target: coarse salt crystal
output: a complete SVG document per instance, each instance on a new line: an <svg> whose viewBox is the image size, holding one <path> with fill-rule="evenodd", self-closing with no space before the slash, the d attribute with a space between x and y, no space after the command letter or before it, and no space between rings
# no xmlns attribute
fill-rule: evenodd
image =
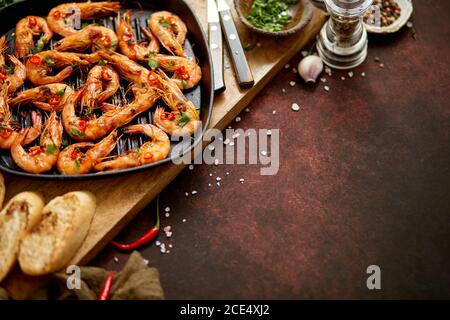
<svg viewBox="0 0 450 320"><path fill-rule="evenodd" d="M229 146L234 146L235 144L233 141L229 143Z"/></svg>
<svg viewBox="0 0 450 320"><path fill-rule="evenodd" d="M170 212L171 209L168 205L165 209L165 212Z"/></svg>
<svg viewBox="0 0 450 320"><path fill-rule="evenodd" d="M185 192L185 195L186 197L190 195L189 194L188 192Z"/></svg>
<svg viewBox="0 0 450 320"><path fill-rule="evenodd" d="M408 21L406 25L408 28L413 28L414 26L413 22L409 21Z"/></svg>
<svg viewBox="0 0 450 320"><path fill-rule="evenodd" d="M293 103L291 107L292 110L295 111L299 111L300 110L300 106L296 103Z"/></svg>
<svg viewBox="0 0 450 320"><path fill-rule="evenodd" d="M240 183L244 183L245 180L242 178L238 181L240 181Z"/></svg>
<svg viewBox="0 0 450 320"><path fill-rule="evenodd" d="M189 170L194 170L194 166L192 164L190 165L189 166Z"/></svg>
<svg viewBox="0 0 450 320"><path fill-rule="evenodd" d="M326 91L330 91L330 87L328 86L324 86L324 90Z"/></svg>
<svg viewBox="0 0 450 320"><path fill-rule="evenodd" d="M282 88L282 92L285 93L286 91L286 89L284 88Z"/></svg>
<svg viewBox="0 0 450 320"><path fill-rule="evenodd" d="M240 122L241 120L241 118L240 117L236 117L235 120L235 122Z"/></svg>
<svg viewBox="0 0 450 320"><path fill-rule="evenodd" d="M194 195L198 193L196 192L198 191L194 190L191 192L193 196Z"/></svg>
<svg viewBox="0 0 450 320"><path fill-rule="evenodd" d="M212 177L214 175L211 173L209 173L209 176Z"/></svg>
<svg viewBox="0 0 450 320"><path fill-rule="evenodd" d="M321 78L321 80L320 78L321 82L325 83L327 80L326 78Z"/></svg>
<svg viewBox="0 0 450 320"><path fill-rule="evenodd" d="M351 70L349 73L348 71L348 75L351 79L354 75L354 74Z"/></svg>
<svg viewBox="0 0 450 320"><path fill-rule="evenodd" d="M230 139L226 138L228 139L225 139L223 143L226 145L230 143Z"/></svg>
<svg viewBox="0 0 450 320"><path fill-rule="evenodd" d="M164 232L170 232L172 227L170 226L171 225L167 226L163 228Z"/></svg>
<svg viewBox="0 0 450 320"><path fill-rule="evenodd" d="M211 183L208 183L208 186L211 187Z"/></svg>
<svg viewBox="0 0 450 320"><path fill-rule="evenodd" d="M119 259L116 257L115 257L112 259L116 262L119 262Z"/></svg>
<svg viewBox="0 0 450 320"><path fill-rule="evenodd" d="M272 113L274 116L276 114L276 110L273 110Z"/></svg>
<svg viewBox="0 0 450 320"><path fill-rule="evenodd" d="M226 172L227 177L229 174L229 172Z"/></svg>
<svg viewBox="0 0 450 320"><path fill-rule="evenodd" d="M251 109L247 108L246 107L245 112L250 112L250 110Z"/></svg>
<svg viewBox="0 0 450 320"><path fill-rule="evenodd" d="M240 135L240 133L236 133L231 137L234 139L238 138Z"/></svg>
<svg viewBox="0 0 450 320"><path fill-rule="evenodd" d="M292 68L292 73L296 74L297 73L297 69L296 68Z"/></svg>
<svg viewBox="0 0 450 320"><path fill-rule="evenodd" d="M341 78L342 82L343 81L346 79L343 75Z"/></svg>
<svg viewBox="0 0 450 320"><path fill-rule="evenodd" d="M168 245L169 248L173 248L173 245L171 244Z"/></svg>
<svg viewBox="0 0 450 320"><path fill-rule="evenodd" d="M286 64L284 67L285 69L289 69L290 68L290 64Z"/></svg>
<svg viewBox="0 0 450 320"><path fill-rule="evenodd" d="M215 149L215 146L211 144L209 144L208 147L209 150L212 151Z"/></svg>
<svg viewBox="0 0 450 320"><path fill-rule="evenodd" d="M272 132L269 128L269 131L268 129L266 133L269 137L272 133Z"/></svg>
<svg viewBox="0 0 450 320"><path fill-rule="evenodd" d="M365 71L364 73L363 71L361 74L362 77L365 77L366 75Z"/></svg>
<svg viewBox="0 0 450 320"><path fill-rule="evenodd" d="M161 242L160 241L156 241L155 244L156 246L160 246L161 244Z"/></svg>
<svg viewBox="0 0 450 320"><path fill-rule="evenodd" d="M165 233L167 238L170 238L171 237L173 233L169 231L170 232L167 232Z"/></svg>
<svg viewBox="0 0 450 320"><path fill-rule="evenodd" d="M170 217L170 213L168 212L166 212L165 215L166 218Z"/></svg>
<svg viewBox="0 0 450 320"><path fill-rule="evenodd" d="M216 177L216 181L221 181L221 177Z"/></svg>
<svg viewBox="0 0 450 320"><path fill-rule="evenodd" d="M166 254L166 248L162 246L160 248L160 252L164 254L165 252Z"/></svg>
<svg viewBox="0 0 450 320"><path fill-rule="evenodd" d="M182 221L184 224L187 220L186 219L182 219Z"/></svg>
<svg viewBox="0 0 450 320"><path fill-rule="evenodd" d="M294 81L290 81L289 84L292 88L293 87L296 85L296 82Z"/></svg>
<svg viewBox="0 0 450 320"><path fill-rule="evenodd" d="M261 153L264 157L265 156L267 155L267 151L263 151L265 150L261 151Z"/></svg>
<svg viewBox="0 0 450 320"><path fill-rule="evenodd" d="M309 55L309 52L307 51L302 51L301 53L303 57L305 57Z"/></svg>
<svg viewBox="0 0 450 320"><path fill-rule="evenodd" d="M143 259L143 261L144 265L148 265L149 264L149 260L145 259Z"/></svg>
<svg viewBox="0 0 450 320"><path fill-rule="evenodd" d="M215 183L218 184L216 185L220 187L221 186L220 182Z"/></svg>
<svg viewBox="0 0 450 320"><path fill-rule="evenodd" d="M217 166L219 163L219 159L215 159L214 164Z"/></svg>

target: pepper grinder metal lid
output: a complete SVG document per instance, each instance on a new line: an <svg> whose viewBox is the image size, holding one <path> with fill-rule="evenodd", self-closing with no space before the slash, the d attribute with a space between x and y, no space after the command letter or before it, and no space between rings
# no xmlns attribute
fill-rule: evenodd
<svg viewBox="0 0 450 320"><path fill-rule="evenodd" d="M362 22L362 17L367 10L372 5L372 0L325 0L326 7L330 14L330 18L323 27L320 33L317 45L318 52L325 64L337 69L351 69L361 64L367 58L367 33Z"/></svg>

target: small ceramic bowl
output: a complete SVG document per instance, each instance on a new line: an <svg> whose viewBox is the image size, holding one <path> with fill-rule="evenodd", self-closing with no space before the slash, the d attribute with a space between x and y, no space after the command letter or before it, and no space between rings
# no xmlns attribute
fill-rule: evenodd
<svg viewBox="0 0 450 320"><path fill-rule="evenodd" d="M384 27L368 24L364 22L365 27L368 33L373 33L383 34L396 32L399 30L407 23L410 18L413 11L413 6L411 0L396 0L401 9L401 13L399 18L390 25Z"/></svg>
<svg viewBox="0 0 450 320"><path fill-rule="evenodd" d="M284 27L286 28L280 31L275 31L271 32L260 29L256 27L249 22L246 17L249 13L254 0L234 0L235 7L239 17L243 24L253 31L267 36L275 37L279 37L288 36L294 34L298 32L302 29L311 21L313 13L313 7L309 0L299 0L297 4L289 6L289 13L291 14L292 18L289 24Z"/></svg>

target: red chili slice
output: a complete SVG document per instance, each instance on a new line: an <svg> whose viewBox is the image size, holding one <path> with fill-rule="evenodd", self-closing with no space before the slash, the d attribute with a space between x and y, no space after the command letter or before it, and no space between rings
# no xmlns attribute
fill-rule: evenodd
<svg viewBox="0 0 450 320"><path fill-rule="evenodd" d="M61 12L62 11L57 10L55 12L54 10L53 17L56 19L60 19L62 15Z"/></svg>
<svg viewBox="0 0 450 320"><path fill-rule="evenodd" d="M110 47L111 45L111 40L110 36L106 35L103 38L103 43L105 47Z"/></svg>
<svg viewBox="0 0 450 320"><path fill-rule="evenodd" d="M12 134L13 131L11 129L7 128L3 129L2 129L0 133L0 136L5 139L9 138Z"/></svg>
<svg viewBox="0 0 450 320"><path fill-rule="evenodd" d="M79 120L78 125L79 130L84 131L86 129L87 125L86 121L84 120Z"/></svg>
<svg viewBox="0 0 450 320"><path fill-rule="evenodd" d="M54 96L50 98L49 103L53 108L59 106L60 104L60 98L56 96Z"/></svg>
<svg viewBox="0 0 450 320"><path fill-rule="evenodd" d="M39 155L42 151L42 148L39 146L34 146L30 148L29 151L31 155L31 156L35 156Z"/></svg>
<svg viewBox="0 0 450 320"><path fill-rule="evenodd" d="M175 117L173 113L168 112L164 112L161 116L161 119L164 120L174 121L175 119Z"/></svg>
<svg viewBox="0 0 450 320"><path fill-rule="evenodd" d="M147 160L152 160L153 158L153 154L149 152L145 152L147 153L144 153L144 159Z"/></svg>
<svg viewBox="0 0 450 320"><path fill-rule="evenodd" d="M37 65L41 63L42 59L38 56L33 56L29 59L30 61L30 63Z"/></svg>
<svg viewBox="0 0 450 320"><path fill-rule="evenodd" d="M33 27L37 25L37 21L35 17L29 17L28 20L28 25L31 27Z"/></svg>
<svg viewBox="0 0 450 320"><path fill-rule="evenodd" d="M110 71L111 70L102 70L101 75L101 76L104 81L111 81L112 79L112 75Z"/></svg>
<svg viewBox="0 0 450 320"><path fill-rule="evenodd" d="M175 73L184 80L188 80L190 77L190 76L188 72L185 67L186 66L181 66L176 68Z"/></svg>
<svg viewBox="0 0 450 320"><path fill-rule="evenodd" d="M152 85L158 88L162 88L162 85L160 81L158 76L155 74L153 70L149 72L148 79L151 85Z"/></svg>
<svg viewBox="0 0 450 320"><path fill-rule="evenodd" d="M78 158L78 154L77 150L73 150L71 153L71 159L75 159L74 160Z"/></svg>

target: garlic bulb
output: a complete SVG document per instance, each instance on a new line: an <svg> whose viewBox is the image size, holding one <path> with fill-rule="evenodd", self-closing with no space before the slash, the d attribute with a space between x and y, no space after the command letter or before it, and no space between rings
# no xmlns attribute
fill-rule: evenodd
<svg viewBox="0 0 450 320"><path fill-rule="evenodd" d="M323 63L320 57L319 57L315 55L309 55L301 60L298 66L298 71L301 77L307 82L311 82L315 83L318 76L322 73L323 69Z"/></svg>

